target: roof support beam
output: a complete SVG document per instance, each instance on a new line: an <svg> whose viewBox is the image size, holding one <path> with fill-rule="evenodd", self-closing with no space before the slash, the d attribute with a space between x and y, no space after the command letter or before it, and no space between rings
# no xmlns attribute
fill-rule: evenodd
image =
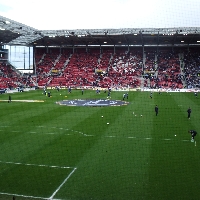
<svg viewBox="0 0 200 200"><path fill-rule="evenodd" d="M157 45L159 45L160 39L160 35L158 30L157 39Z"/></svg>
<svg viewBox="0 0 200 200"><path fill-rule="evenodd" d="M144 42L142 32L140 30L139 34L140 32L140 35L142 46L144 46Z"/></svg>

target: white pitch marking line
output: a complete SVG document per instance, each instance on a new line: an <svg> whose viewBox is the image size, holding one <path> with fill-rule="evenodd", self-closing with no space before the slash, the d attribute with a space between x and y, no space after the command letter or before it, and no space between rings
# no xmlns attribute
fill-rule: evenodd
<svg viewBox="0 0 200 200"><path fill-rule="evenodd" d="M28 198L41 199L46 199L48 198L41 197L29 196L25 195L13 194L0 192L0 194L4 195L15 196Z"/></svg>
<svg viewBox="0 0 200 200"><path fill-rule="evenodd" d="M89 136L90 137L95 136L93 135L82 134L85 136Z"/></svg>
<svg viewBox="0 0 200 200"><path fill-rule="evenodd" d="M61 184L55 191L51 196L52 197L49 197L50 200L53 199L53 198L60 189L67 181L75 171L77 168L74 168L72 171Z"/></svg>
<svg viewBox="0 0 200 200"><path fill-rule="evenodd" d="M111 137L109 138L115 137L117 136L104 136L107 137Z"/></svg>
<svg viewBox="0 0 200 200"><path fill-rule="evenodd" d="M9 164L22 165L29 166L44 167L54 168L69 169L73 168L75 167L62 166L64 167L60 166L55 166L47 165L39 164L41 165L36 164L26 163L22 163L8 162L0 161L0 163Z"/></svg>
<svg viewBox="0 0 200 200"><path fill-rule="evenodd" d="M51 127L49 128L54 128L62 130L72 131L73 132L82 134L84 136L94 136L96 135L91 135L85 134L82 132L66 128L67 129L65 129L61 127ZM136 139L138 137L130 137L132 136L126 138L132 139ZM106 136L104 137L108 137L113 138L118 136ZM142 138L148 140L152 139L154 138ZM169 139L165 138L167 139L161 139L163 140L167 140L165 141L170 140L171 140L173 139ZM191 140L180 140L182 141L186 141L186 142ZM9 126L0 126L1 127L11 127ZM45 133L48 134L57 134L55 133ZM46 127L44 126L36 126L39 127ZM36 132L28 132L31 133L38 133ZM64 134L67 135L74 135L72 134ZM11 131L14 132L20 132L18 131ZM0 130L0 131L4 131L5 130Z"/></svg>

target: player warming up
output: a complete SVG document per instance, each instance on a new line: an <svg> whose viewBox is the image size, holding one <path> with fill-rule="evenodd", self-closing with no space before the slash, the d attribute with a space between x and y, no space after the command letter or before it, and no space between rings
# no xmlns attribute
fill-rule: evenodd
<svg viewBox="0 0 200 200"><path fill-rule="evenodd" d="M155 109L156 117L158 114L158 106L156 104Z"/></svg>
<svg viewBox="0 0 200 200"><path fill-rule="evenodd" d="M192 112L190 106L187 111L188 115L188 119L190 119L191 113Z"/></svg>
<svg viewBox="0 0 200 200"><path fill-rule="evenodd" d="M188 133L190 133L192 137L191 140L191 142L194 142L194 138L197 134L198 133L194 130L188 130Z"/></svg>
<svg viewBox="0 0 200 200"><path fill-rule="evenodd" d="M152 99L152 91L150 94L150 98Z"/></svg>

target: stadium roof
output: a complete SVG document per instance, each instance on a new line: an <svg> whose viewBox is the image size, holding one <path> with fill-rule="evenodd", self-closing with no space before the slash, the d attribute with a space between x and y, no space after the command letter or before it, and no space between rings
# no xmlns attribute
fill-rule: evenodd
<svg viewBox="0 0 200 200"><path fill-rule="evenodd" d="M91 29L59 30L39 30L28 26L10 19L0 16L0 45L13 45L36 46L58 46L62 47L73 46L82 46L111 45L140 46L181 46L196 45L200 45L200 28L194 27L186 27L164 28L133 28L111 29Z"/></svg>

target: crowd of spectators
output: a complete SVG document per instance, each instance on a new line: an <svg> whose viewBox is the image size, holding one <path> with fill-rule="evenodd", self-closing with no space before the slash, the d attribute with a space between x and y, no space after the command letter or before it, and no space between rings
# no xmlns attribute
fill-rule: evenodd
<svg viewBox="0 0 200 200"><path fill-rule="evenodd" d="M12 67L8 62L4 61L2 62L0 62L0 89L3 89L10 88L10 89L17 86L17 85L16 81L20 78L19 74L16 73L16 71L14 71Z"/></svg>
<svg viewBox="0 0 200 200"><path fill-rule="evenodd" d="M108 87L112 87L116 88L121 87L126 87L135 88L139 87L162 88L170 88L174 89L179 88L193 88L200 87L200 54L196 49L188 51L172 51L168 49L163 49L157 52L152 50L146 51L143 56L143 50L128 50L123 49L118 49L115 53L110 50L105 50L101 52L97 49L93 49L87 53L84 49L80 49L74 53L71 52L61 53L57 50L53 52L47 53L44 51L36 51L36 56L37 60L36 67L36 80L31 76L23 76L15 71L14 68L5 61L0 62L0 69L1 87L5 88L16 87L23 84L25 87L42 86L48 85L53 87L58 86L72 87L89 86L94 87L94 86L107 88Z"/></svg>
<svg viewBox="0 0 200 200"><path fill-rule="evenodd" d="M188 52L188 51L184 53L183 65L184 69L184 78L186 83L186 87L189 88L199 88L200 86L200 54L198 50L193 50Z"/></svg>
<svg viewBox="0 0 200 200"><path fill-rule="evenodd" d="M35 86L35 83L32 81L31 76L32 75L24 75L22 74L18 71L10 64L6 61L2 61L4 62L0 62L0 89L11 89L19 87L31 87Z"/></svg>
<svg viewBox="0 0 200 200"><path fill-rule="evenodd" d="M159 51L159 52L160 53L156 54L155 69L155 74L151 79L151 87L156 88L168 88L175 89L179 88L179 89L183 88L183 75L181 71L180 61L180 57L179 53L174 52L167 50Z"/></svg>

